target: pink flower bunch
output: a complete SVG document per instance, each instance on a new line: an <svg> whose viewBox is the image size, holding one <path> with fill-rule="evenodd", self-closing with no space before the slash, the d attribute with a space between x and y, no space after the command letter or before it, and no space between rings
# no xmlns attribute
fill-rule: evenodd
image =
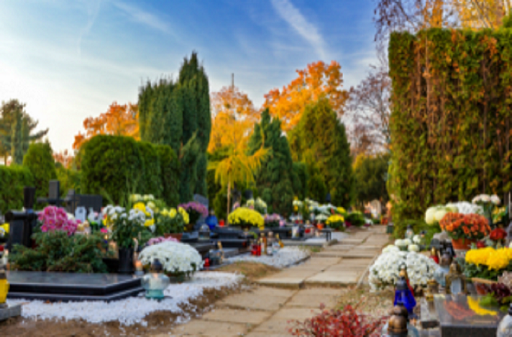
<svg viewBox="0 0 512 337"><path fill-rule="evenodd" d="M164 238L166 237L156 237L158 238L153 238L148 241L147 245L149 246L160 243L168 241L173 242L179 242L178 240L172 237Z"/></svg>
<svg viewBox="0 0 512 337"><path fill-rule="evenodd" d="M64 209L54 206L48 206L39 214L38 219L41 224L41 228L42 232L65 231L69 235L74 234L80 221L72 220L68 218L67 214Z"/></svg>

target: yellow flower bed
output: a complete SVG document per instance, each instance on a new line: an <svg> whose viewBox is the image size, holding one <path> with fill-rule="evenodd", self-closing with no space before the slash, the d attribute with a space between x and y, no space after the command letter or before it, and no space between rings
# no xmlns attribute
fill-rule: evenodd
<svg viewBox="0 0 512 337"><path fill-rule="evenodd" d="M228 216L228 220L230 225L238 225L242 226L250 224L252 226L257 227L261 230L265 229L264 228L264 219L262 215L258 212L244 207L239 207Z"/></svg>
<svg viewBox="0 0 512 337"><path fill-rule="evenodd" d="M500 270L506 268L509 264L512 259L512 249L508 248L501 248L497 250L491 247L487 247L487 248L471 250L466 253L465 261L468 263L478 265L483 265L487 266L491 270Z"/></svg>

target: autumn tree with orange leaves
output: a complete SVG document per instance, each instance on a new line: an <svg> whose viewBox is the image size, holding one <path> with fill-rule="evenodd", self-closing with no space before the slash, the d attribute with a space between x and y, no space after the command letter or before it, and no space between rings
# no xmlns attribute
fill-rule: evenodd
<svg viewBox="0 0 512 337"><path fill-rule="evenodd" d="M53 156L55 161L62 164L64 168L71 168L73 162L74 156L67 150L62 151L57 153L54 153Z"/></svg>
<svg viewBox="0 0 512 337"><path fill-rule="evenodd" d="M278 117L282 121L283 131L289 131L295 127L300 121L304 108L309 104L317 101L323 96L327 97L333 110L340 116L344 114L344 108L348 95L347 91L342 89L343 79L340 63L333 61L328 65L322 61L319 61L308 65L306 69L302 70L296 70L299 76L281 90L277 89L271 90L265 97L264 107L268 107L272 116Z"/></svg>
<svg viewBox="0 0 512 337"><path fill-rule="evenodd" d="M96 135L121 135L133 137L139 140L138 112L138 108L137 104L130 104L120 105L116 102L113 102L107 111L96 118L92 117L85 119L83 123L85 130L85 134L80 133L75 136L75 141L73 145L73 150L78 150L89 139Z"/></svg>
<svg viewBox="0 0 512 337"><path fill-rule="evenodd" d="M208 150L211 153L215 151L231 145L235 147L245 138L247 138L255 124L258 120L260 115L247 95L239 90L237 87L232 86L230 87L224 87L218 92L211 93L211 104L214 117L212 121L212 128Z"/></svg>

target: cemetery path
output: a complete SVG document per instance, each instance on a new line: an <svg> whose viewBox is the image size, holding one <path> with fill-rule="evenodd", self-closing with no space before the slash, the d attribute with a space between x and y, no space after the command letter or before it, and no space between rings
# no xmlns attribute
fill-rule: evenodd
<svg viewBox="0 0 512 337"><path fill-rule="evenodd" d="M378 226L369 230L356 232L335 245L326 248L320 252L312 255L310 259L301 265L286 269L269 277L258 280L258 285L249 291L229 296L214 304L216 308L201 317L185 324L174 327L170 334L162 335L154 335L154 337L173 336L190 336L233 337L237 336L256 337L270 337L291 336L287 332L290 320L303 320L313 316L322 303L328 308L335 308L345 296L354 295L354 289L358 283L367 282L367 270L380 251L389 241L389 237L385 233L385 226Z"/></svg>

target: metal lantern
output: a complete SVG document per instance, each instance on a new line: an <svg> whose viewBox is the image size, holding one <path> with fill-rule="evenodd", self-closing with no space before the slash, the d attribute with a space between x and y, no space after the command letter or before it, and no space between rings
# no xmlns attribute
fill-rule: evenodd
<svg viewBox="0 0 512 337"><path fill-rule="evenodd" d="M199 241L210 241L210 228L207 224L203 224L199 229L198 238Z"/></svg>

